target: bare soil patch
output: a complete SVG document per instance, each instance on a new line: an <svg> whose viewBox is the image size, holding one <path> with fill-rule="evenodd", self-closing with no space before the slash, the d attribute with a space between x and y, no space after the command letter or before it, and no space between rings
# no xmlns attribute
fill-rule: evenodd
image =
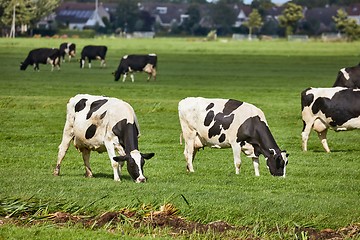
<svg viewBox="0 0 360 240"><path fill-rule="evenodd" d="M27 221L30 216L24 215L20 217L4 217L0 218L0 226L6 224L14 224L22 226L29 226L46 222L50 222L59 226L66 226L80 224L89 229L96 229L104 227L110 230L115 229L119 224L130 223L134 228L138 228L142 226L149 226L154 229L157 228L165 228L170 229L170 234L174 236L190 234L195 232L199 234L204 234L208 232L212 232L216 234L226 234L230 230L235 236L237 232L245 232L249 239L257 239L257 237L252 237L252 228L245 226L234 226L222 221L217 221L205 224L188 220L178 215L178 210L169 203L161 207L160 211L150 211L145 214L140 214L135 210L125 208L119 211L106 212L98 216L93 217L89 216L75 215L64 212L56 212L40 219ZM360 238L360 223L356 223L336 230L330 229L317 230L312 228L296 228L294 233L298 236L306 236L309 240L322 239L330 239L335 240ZM279 229L273 229L275 234Z"/></svg>

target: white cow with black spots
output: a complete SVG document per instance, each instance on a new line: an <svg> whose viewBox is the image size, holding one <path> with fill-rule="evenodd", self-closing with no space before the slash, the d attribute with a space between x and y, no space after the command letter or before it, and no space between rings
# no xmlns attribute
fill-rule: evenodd
<svg viewBox="0 0 360 240"><path fill-rule="evenodd" d="M142 154L138 149L138 137L140 134L138 122L133 108L127 103L119 99L101 96L95 96L84 94L79 94L69 100L67 107L67 113L66 120L63 132L62 142L59 146L58 158L56 167L54 171L54 175L59 175L61 163L69 147L71 141L73 140L75 146L82 154L86 170L85 174L88 178L93 176L90 166L89 160L91 151L103 152L107 151L113 169L115 181L120 181L121 171L123 165L126 160L127 168L130 175L135 182L145 182L146 178L143 174L144 159L149 159L153 157L155 153ZM116 157L115 151L120 155Z"/></svg>
<svg viewBox="0 0 360 240"><path fill-rule="evenodd" d="M193 162L197 150L206 146L217 148L232 148L233 152L235 169L236 174L240 173L241 160L240 155L242 150L247 156L252 158L256 176L260 176L259 169L259 155L264 154L271 174L275 176L285 176L287 162L288 162L286 151L281 151L274 139L270 131L263 112L258 108L248 103L230 99L209 99L198 97L191 97L183 99L179 103L178 108L180 123L185 144L184 154L187 162L187 171L194 172L192 161Z"/></svg>

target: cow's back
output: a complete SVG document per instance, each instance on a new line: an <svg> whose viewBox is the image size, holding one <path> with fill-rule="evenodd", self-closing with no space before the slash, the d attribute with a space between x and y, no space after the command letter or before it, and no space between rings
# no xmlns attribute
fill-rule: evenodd
<svg viewBox="0 0 360 240"><path fill-rule="evenodd" d="M95 57L99 56L103 58L104 58L107 52L107 47L105 46L100 46L90 45L86 45L82 50L81 54L82 58L87 57Z"/></svg>
<svg viewBox="0 0 360 240"><path fill-rule="evenodd" d="M307 105L303 108L302 115L304 121L311 121L308 119L312 119L319 118L323 122L330 126L336 130L340 130L351 129L360 127L360 90L340 87L333 88L313 88L306 90L306 94L303 95L308 99L312 99L311 103Z"/></svg>
<svg viewBox="0 0 360 240"><path fill-rule="evenodd" d="M264 114L260 109L253 105L248 103L230 99L209 99L198 97L197 98L189 97L180 101L178 108L181 125L184 125L197 132L199 136L211 145L219 145L218 138L226 129L226 141L223 143L226 144L231 141L235 141L238 128L250 117L257 116L267 124ZM228 125L223 124L222 121L228 122Z"/></svg>
<svg viewBox="0 0 360 240"><path fill-rule="evenodd" d="M360 88L360 65L355 66L343 68L339 71L335 82L333 85L333 87L339 87L356 88Z"/></svg>
<svg viewBox="0 0 360 240"><path fill-rule="evenodd" d="M114 141L118 144L118 140L111 129L119 122L126 118L128 123L135 123L138 127L136 116L131 106L127 103L119 99L100 96L96 96L81 94L70 99L67 109L68 119L73 119L74 144L79 148L85 147L93 150L106 151L103 147L105 138L106 139Z"/></svg>

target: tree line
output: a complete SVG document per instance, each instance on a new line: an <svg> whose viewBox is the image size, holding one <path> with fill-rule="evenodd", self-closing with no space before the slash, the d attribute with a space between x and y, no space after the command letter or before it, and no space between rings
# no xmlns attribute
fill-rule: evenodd
<svg viewBox="0 0 360 240"><path fill-rule="evenodd" d="M298 32L308 34L312 34L301 29L300 22L304 17L303 12L304 7L308 8L323 7L326 5L347 6L350 4L359 2L356 0L293 0L286 3L284 9L279 17L278 21L264 19L267 11L276 5L270 0L253 0L251 4L252 11L248 17L250 18L241 27L234 27L233 25L237 17L236 13L232 10L231 4L242 4L244 0L221 0L210 2L203 0L143 0L142 3L160 2L167 3L187 3L189 6L186 13L188 16L181 25L177 25L171 26L171 29L164 29L155 23L155 18L145 11L141 11L138 6L138 2L131 0L101 0L101 2L116 3L117 5L116 12L110 21L104 21L106 28L97 27L96 31L103 33L113 33L120 29L130 32L137 31L147 31L166 32L166 34L183 35L205 35L211 30L216 29L219 36L235 33L249 34L249 39L253 34L276 35L280 35L284 36ZM56 7L60 5L60 0L0 0L0 19L2 27L10 27L12 20L13 11L15 8L16 14L16 24L34 26L36 22L53 11ZM352 40L359 38L359 27L354 20L349 19L346 13L342 10L333 18L336 25L336 30L346 34L347 37ZM200 4L206 4L210 11L209 15L212 25L210 28L199 25L201 17L200 8ZM78 0L78 2L94 2L94 0Z"/></svg>

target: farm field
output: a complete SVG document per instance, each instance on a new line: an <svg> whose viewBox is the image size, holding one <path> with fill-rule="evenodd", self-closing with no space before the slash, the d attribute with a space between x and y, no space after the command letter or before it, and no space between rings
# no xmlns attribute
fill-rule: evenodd
<svg viewBox="0 0 360 240"><path fill-rule="evenodd" d="M37 199L42 202L62 203L82 207L78 213L89 216L127 208L137 208L141 205L158 207L166 203L172 203L179 211L179 215L188 220L205 224L221 221L243 229L229 233L193 233L189 236L194 239L245 238L275 239L306 238L308 233L300 229L313 229L317 231L330 228L336 230L360 222L360 131L338 132L328 131L328 141L331 153L325 152L316 134L312 132L308 144L308 153L301 150L301 135L302 128L300 94L306 87L331 87L340 68L357 65L360 60L360 42L349 43L289 42L279 40L263 42L233 41L224 39L214 42L205 42L200 39L184 38L126 39L69 39L77 44L77 61L83 45L108 45L107 66L101 70L99 61L92 62L92 69L80 69L78 61L62 63L60 71L50 71L50 65L40 65L40 71L35 73L30 65L26 71L20 71L19 66L31 49L39 47L58 47L63 39L0 39L0 118L2 125L0 129L0 200L17 199ZM178 101L189 96L199 96L213 98L231 98L252 103L263 110L271 130L279 146L290 154L285 178L277 178L270 175L264 157L260 158L260 177L255 177L251 159L242 154L242 167L239 175L235 174L231 149L205 149L198 152L194 163L195 173L187 173L183 150L184 146L179 144L180 127L177 110ZM141 152L155 152L155 157L147 162L144 168L147 184L135 184L124 167L122 182L114 182L112 169L107 154L92 153L90 163L95 177L90 179L83 177L85 172L81 154L71 145L62 164L60 178L52 175L65 121L67 100L78 93L112 96L125 100L133 106L139 120L141 131L139 145ZM141 237L154 238L186 237L186 234L174 234L171 229L161 230L149 228L132 229L130 224L116 226L110 230L105 227L93 230L70 224L22 224L8 223L0 202L0 239L64 239L110 239L125 236L136 239ZM146 82L147 74L135 73L135 82L115 82L111 73L116 70L122 55L135 53L154 53L158 55L157 81Z"/></svg>

